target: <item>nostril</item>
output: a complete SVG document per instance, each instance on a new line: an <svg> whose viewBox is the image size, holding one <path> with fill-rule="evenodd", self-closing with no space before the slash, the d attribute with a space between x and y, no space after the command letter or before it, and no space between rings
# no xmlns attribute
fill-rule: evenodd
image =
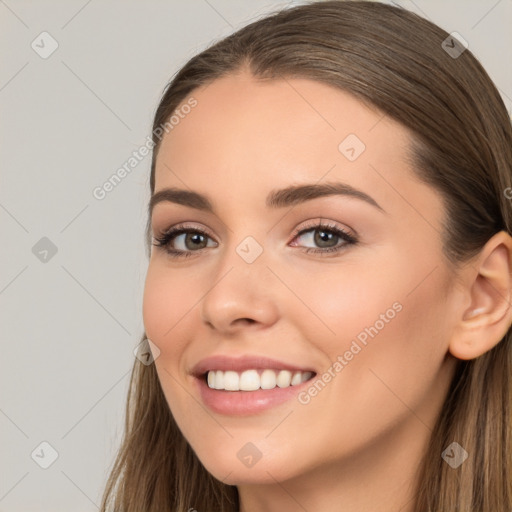
<svg viewBox="0 0 512 512"><path fill-rule="evenodd" d="M256 321L250 318L241 318L237 320L240 322L251 324L255 323Z"/></svg>

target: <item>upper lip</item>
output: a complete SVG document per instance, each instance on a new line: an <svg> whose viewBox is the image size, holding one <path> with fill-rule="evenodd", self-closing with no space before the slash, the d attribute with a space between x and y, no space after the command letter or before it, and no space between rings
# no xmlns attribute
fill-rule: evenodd
<svg viewBox="0 0 512 512"><path fill-rule="evenodd" d="M253 355L247 355L239 357L235 357L224 355L214 355L201 360L192 368L191 373L197 377L200 377L210 370L233 371L241 372L250 369L267 368L271 369L295 371L309 371L317 373L309 367L292 364L263 356Z"/></svg>

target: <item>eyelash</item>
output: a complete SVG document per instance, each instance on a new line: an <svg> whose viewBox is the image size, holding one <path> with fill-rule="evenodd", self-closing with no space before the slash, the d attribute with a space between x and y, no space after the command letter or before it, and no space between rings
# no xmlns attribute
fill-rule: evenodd
<svg viewBox="0 0 512 512"><path fill-rule="evenodd" d="M305 248L303 252L310 253L338 253L348 245L355 245L358 241L355 237L344 230L332 224L319 222L317 222L296 231L293 235L293 240L301 235L310 231L316 231L320 230L334 234L345 241L347 243L334 247L321 249ZM179 224L169 229L158 237L154 237L155 242L153 245L159 247L163 247L172 258L189 257L196 253L202 253L206 248L201 249L194 251L185 251L173 249L169 247L171 240L184 233L190 233L199 234L211 239L208 233L200 229L187 227L182 224Z"/></svg>

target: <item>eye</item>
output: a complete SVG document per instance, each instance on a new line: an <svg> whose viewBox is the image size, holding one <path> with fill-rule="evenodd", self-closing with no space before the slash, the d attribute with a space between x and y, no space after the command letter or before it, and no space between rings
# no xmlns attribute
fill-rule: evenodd
<svg viewBox="0 0 512 512"><path fill-rule="evenodd" d="M301 238L307 243L315 244L320 248L306 248L303 252L310 253L337 253L349 245L355 245L357 242L357 238L340 227L334 224L328 223L324 223L316 221L311 225L295 233L294 240Z"/></svg>
<svg viewBox="0 0 512 512"><path fill-rule="evenodd" d="M162 247L173 257L186 257L190 256L195 252L200 252L206 247L204 244L206 239L211 238L205 231L197 228L188 228L182 224L180 224L171 228L158 237L154 238L156 243L152 244L156 246ZM177 249L171 246L176 241L184 247L183 249Z"/></svg>
<svg viewBox="0 0 512 512"><path fill-rule="evenodd" d="M296 231L293 236L293 240L302 238L308 243L316 244L319 248L305 248L303 252L310 253L337 253L349 245L353 245L357 243L357 238L343 229L334 224L316 221L307 226L303 229ZM198 228L194 228L179 224L169 229L158 237L154 237L155 242L153 245L164 248L169 255L174 258L191 256L195 253L199 253L208 247L208 239L213 240L206 231ZM175 244L183 246L179 248L174 247ZM296 246L299 244L293 243L292 246ZM213 247L217 246L215 241Z"/></svg>

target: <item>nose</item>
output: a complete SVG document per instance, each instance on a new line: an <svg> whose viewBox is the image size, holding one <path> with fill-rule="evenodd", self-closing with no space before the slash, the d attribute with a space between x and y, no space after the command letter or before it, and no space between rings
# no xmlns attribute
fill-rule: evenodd
<svg viewBox="0 0 512 512"><path fill-rule="evenodd" d="M267 266L264 253L251 263L247 262L233 249L229 256L225 256L212 277L200 306L202 320L210 329L218 331L224 334L232 334L241 329L249 327L255 329L272 326L278 319L278 307L276 301L276 292L279 282Z"/></svg>

